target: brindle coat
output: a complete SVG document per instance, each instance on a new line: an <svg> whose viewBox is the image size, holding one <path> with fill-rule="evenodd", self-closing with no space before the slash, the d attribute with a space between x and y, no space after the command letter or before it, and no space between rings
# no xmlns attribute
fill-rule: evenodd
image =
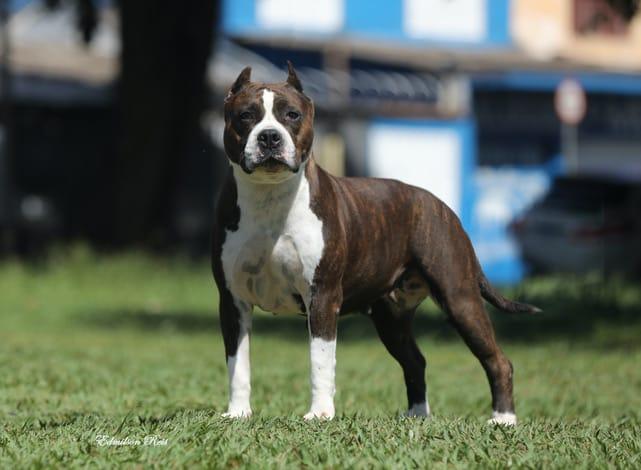
<svg viewBox="0 0 641 470"><path fill-rule="evenodd" d="M490 383L493 410L497 413L513 413L512 365L496 343L493 327L483 305L483 298L503 311L531 313L538 311L535 307L507 300L492 288L482 272L469 239L453 211L430 192L392 180L369 178L342 178L331 175L317 165L311 155L313 135L313 104L302 92L300 82L291 67L287 82L269 85L249 81L250 70L245 68L232 87L225 102L225 146L228 159L244 168L243 153L249 129L235 110L249 108L255 113L255 120L260 119L259 94L267 87L283 98L275 103L276 112L284 112L290 102L303 111L300 120L284 124L294 139L298 161L292 172L302 167L310 187L311 209L323 223L324 251L313 280L312 293L307 310L311 335L330 340L336 337L338 315L349 312L369 312L384 345L404 370L409 408L425 400L425 360L416 344L412 329L412 321L417 305L429 294L443 308L470 349L482 364ZM221 193L213 242L213 271L220 293L220 318L227 358L236 354L239 334L239 312L227 287L220 259L226 234L237 230L241 215L237 202L237 182L230 171ZM302 311L306 307L298 298Z"/></svg>

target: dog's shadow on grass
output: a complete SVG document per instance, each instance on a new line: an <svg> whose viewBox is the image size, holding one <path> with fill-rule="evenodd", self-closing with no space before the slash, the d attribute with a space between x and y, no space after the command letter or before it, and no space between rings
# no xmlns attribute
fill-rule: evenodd
<svg viewBox="0 0 641 470"><path fill-rule="evenodd" d="M568 290L561 285L557 288L547 289L539 293L529 291L525 296L513 291L511 295L542 307L545 312L535 315L513 315L500 313L489 308L500 342L537 343L562 340L575 341L597 348L612 349L641 349L641 295L631 296L614 288L588 285ZM148 331L169 330L190 334L204 333L219 334L218 317L215 311L156 311L133 309L97 311L81 314L81 320L95 327L110 329L135 329ZM304 316L273 316L269 314L259 313L254 315L253 329L256 334L277 336L291 341L307 341L307 326ZM426 336L438 340L460 340L448 317L429 302L415 316L415 332L418 337ZM375 339L377 335L372 323L366 315L355 314L342 317L339 323L339 337L341 341L353 341Z"/></svg>

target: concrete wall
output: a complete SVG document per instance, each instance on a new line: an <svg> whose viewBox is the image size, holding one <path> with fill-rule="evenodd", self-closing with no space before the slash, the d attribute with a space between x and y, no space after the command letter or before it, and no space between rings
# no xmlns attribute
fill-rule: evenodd
<svg viewBox="0 0 641 470"><path fill-rule="evenodd" d="M535 58L544 61L551 61L559 58L567 60L578 65L591 66L611 70L641 72L641 15L637 15L630 23L626 36L610 36L602 34L579 35L574 32L574 0L513 0L511 15L511 26L512 36L516 44Z"/></svg>

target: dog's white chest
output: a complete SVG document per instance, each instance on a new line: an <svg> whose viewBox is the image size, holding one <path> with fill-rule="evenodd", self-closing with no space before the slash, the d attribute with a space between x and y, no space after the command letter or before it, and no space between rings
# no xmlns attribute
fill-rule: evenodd
<svg viewBox="0 0 641 470"><path fill-rule="evenodd" d="M254 184L237 177L238 195L238 205L240 209L240 220L236 231L227 231L222 250L222 264L228 288L236 298L275 313L298 313L302 311L301 301L307 304L314 275L322 255L324 244L322 233L322 222L310 208L309 185L301 170L301 175L296 175L292 179L279 184Z"/></svg>

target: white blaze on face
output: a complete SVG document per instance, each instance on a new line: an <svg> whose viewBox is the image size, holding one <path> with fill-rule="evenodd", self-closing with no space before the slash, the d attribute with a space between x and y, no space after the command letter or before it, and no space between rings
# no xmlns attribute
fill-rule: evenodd
<svg viewBox="0 0 641 470"><path fill-rule="evenodd" d="M260 159L260 151L258 143L258 137L262 131L269 129L273 129L279 132L283 141L281 157L292 167L295 165L295 157L296 149L292 137L286 128L276 118L273 113L275 93L268 89L263 89L262 102L264 110L264 115L261 121L254 127L250 133L245 147L244 158L248 159L250 162L255 163Z"/></svg>

